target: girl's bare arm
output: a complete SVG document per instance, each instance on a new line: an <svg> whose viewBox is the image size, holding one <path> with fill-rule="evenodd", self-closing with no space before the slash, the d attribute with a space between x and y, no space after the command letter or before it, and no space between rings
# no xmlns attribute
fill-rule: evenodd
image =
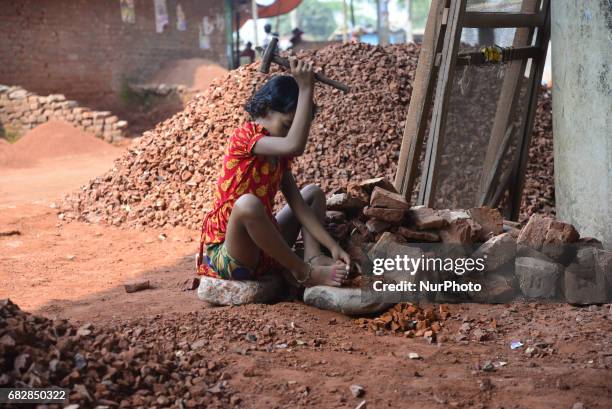
<svg viewBox="0 0 612 409"><path fill-rule="evenodd" d="M298 156L303 153L306 145L312 119L314 78L311 64L297 60L296 58L290 58L291 72L298 84L299 90L298 101L294 118L286 137L280 137L270 136L261 138L255 145L253 149L254 154L266 156Z"/></svg>

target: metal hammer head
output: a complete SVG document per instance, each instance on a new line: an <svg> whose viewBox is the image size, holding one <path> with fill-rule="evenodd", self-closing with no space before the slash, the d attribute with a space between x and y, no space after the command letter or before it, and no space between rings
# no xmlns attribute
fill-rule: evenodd
<svg viewBox="0 0 612 409"><path fill-rule="evenodd" d="M263 53L262 59L260 67L260 71L263 73L269 73L270 68L273 58L276 53L277 48L278 38L274 36L266 48Z"/></svg>

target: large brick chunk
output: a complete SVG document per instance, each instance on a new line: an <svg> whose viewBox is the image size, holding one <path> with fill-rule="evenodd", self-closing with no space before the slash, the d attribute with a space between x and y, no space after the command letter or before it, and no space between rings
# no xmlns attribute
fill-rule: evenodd
<svg viewBox="0 0 612 409"><path fill-rule="evenodd" d="M408 213L411 221L417 229L421 230L438 229L444 227L448 222L436 211L434 209L422 207L412 207Z"/></svg>
<svg viewBox="0 0 612 409"><path fill-rule="evenodd" d="M478 237L478 241L485 241L492 237L503 233L503 218L499 210L487 207L471 208L469 212L472 219L482 227L482 229Z"/></svg>
<svg viewBox="0 0 612 409"><path fill-rule="evenodd" d="M588 247L579 250L575 260L565 269L564 280L565 299L568 303L585 305L605 303L608 299L607 295L605 271L598 266L598 251L596 248Z"/></svg>
<svg viewBox="0 0 612 409"><path fill-rule="evenodd" d="M397 191L391 182L387 179L383 177L378 177L380 178L369 179L358 183L354 182L349 183L347 187L347 192L351 195L367 202L370 202L370 197L376 187L378 187L390 192L397 193Z"/></svg>
<svg viewBox="0 0 612 409"><path fill-rule="evenodd" d="M455 220L439 232L441 238L444 243L455 244L469 244L473 243L481 230L480 226L471 219L461 218Z"/></svg>
<svg viewBox="0 0 612 409"><path fill-rule="evenodd" d="M598 248L597 251L596 264L596 268L598 272L603 274L605 278L606 282L608 298L609 301L612 301L612 251L603 250Z"/></svg>
<svg viewBox="0 0 612 409"><path fill-rule="evenodd" d="M343 210L358 209L362 208L368 204L364 201L358 198L353 197L347 193L338 193L332 195L327 199L326 204L328 210Z"/></svg>
<svg viewBox="0 0 612 409"><path fill-rule="evenodd" d="M384 232L390 228L391 224L387 222L379 220L374 219L370 219L366 222L366 226L368 230L368 231L375 234Z"/></svg>
<svg viewBox="0 0 612 409"><path fill-rule="evenodd" d="M530 247L536 250L540 250L544 243L549 227L553 220L552 218L547 217L536 214L531 216L531 217L525 227L522 229L517 241L518 244Z"/></svg>
<svg viewBox="0 0 612 409"><path fill-rule="evenodd" d="M491 272L496 271L502 266L514 261L517 252L516 249L516 240L508 233L504 233L493 237L483 244L472 254L472 258L483 258L486 268L486 272Z"/></svg>
<svg viewBox="0 0 612 409"><path fill-rule="evenodd" d="M563 271L563 266L557 263L547 261L535 258L522 257L518 257L515 262L515 273L518 278L520 287L522 292L526 297L531 298L551 299L557 296L558 281Z"/></svg>
<svg viewBox="0 0 612 409"><path fill-rule="evenodd" d="M379 187L386 190L391 192L398 193L394 186L387 178L383 177L378 177L380 178L375 178L362 181L358 185L365 191L370 194L372 193L375 187Z"/></svg>
<svg viewBox="0 0 612 409"><path fill-rule="evenodd" d="M373 207L379 207L393 209L409 209L410 207L409 203L406 201L402 195L388 191L379 187L375 187L372 193L370 200L370 205Z"/></svg>
<svg viewBox="0 0 612 409"><path fill-rule="evenodd" d="M400 226L397 231L398 235L399 234L408 240L419 242L440 242L440 236L436 232L430 231L417 231L406 227Z"/></svg>
<svg viewBox="0 0 612 409"><path fill-rule="evenodd" d="M398 258L420 259L423 253L419 248L404 244L398 242L398 238L393 234L386 231L368 253L368 257L374 264L378 258L378 264L388 259L395 260ZM411 271L391 269L385 269L383 277L383 282L393 282L398 283L402 281L413 282L418 286L418 281L421 276L422 271ZM399 297L392 301L417 301L419 296L418 291L413 292L404 292L393 295Z"/></svg>
<svg viewBox="0 0 612 409"><path fill-rule="evenodd" d="M577 242L580 237L579 233L577 231L573 225L557 220L553 220L550 224L549 228L546 234L544 244L562 244L573 243Z"/></svg>
<svg viewBox="0 0 612 409"><path fill-rule="evenodd" d="M542 251L549 256L559 262L566 264L573 258L576 250L572 244L577 242L579 238L579 234L574 227L570 224L555 220L552 220L546 233L546 234L542 248Z"/></svg>
<svg viewBox="0 0 612 409"><path fill-rule="evenodd" d="M367 217L371 217L378 220L385 221L391 223L397 223L401 222L404 218L406 213L404 209L392 209L373 207L367 207L362 211Z"/></svg>
<svg viewBox="0 0 612 409"><path fill-rule="evenodd" d="M469 291L469 294L471 301L482 303L507 303L514 299L518 292L512 285L512 280L503 275L497 274L486 274L481 278L471 278L472 282L481 284L482 288L481 291Z"/></svg>

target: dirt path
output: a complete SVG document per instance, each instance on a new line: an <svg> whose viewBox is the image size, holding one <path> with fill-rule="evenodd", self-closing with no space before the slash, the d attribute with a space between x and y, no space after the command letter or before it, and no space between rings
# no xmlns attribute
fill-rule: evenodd
<svg viewBox="0 0 612 409"><path fill-rule="evenodd" d="M510 306L451 305L451 318L445 322L439 344L428 344L425 340L386 335L377 336L356 326L352 319L291 302L233 308L213 308L197 300L195 293L180 290L182 282L191 277L198 232L181 229L135 231L90 224L61 222L48 204L109 165L110 158L80 157L60 167L56 162L40 163L36 168L0 171L0 231L18 230L21 234L0 237L0 298L9 297L24 310L53 318L68 318L75 323L92 322L99 328L120 323L147 328L151 320L177 330L177 343L204 340L204 350L224 365L229 388L238 396L237 406L247 408L353 408L366 399L368 408L479 408L570 409L577 401L589 408L612 408L612 306L580 308L556 304L514 304ZM130 295L121 286L127 279L146 276L155 288ZM359 383L365 390L363 397L353 397L348 386ZM512 351L509 344L518 339L526 346ZM408 359L408 352L417 352L423 359ZM468 340L457 340L462 325ZM532 357L526 353L529 346L537 347Z"/></svg>

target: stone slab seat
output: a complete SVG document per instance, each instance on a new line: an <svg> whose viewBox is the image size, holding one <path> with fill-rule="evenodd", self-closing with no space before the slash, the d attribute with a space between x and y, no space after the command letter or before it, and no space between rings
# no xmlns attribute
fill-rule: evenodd
<svg viewBox="0 0 612 409"><path fill-rule="evenodd" d="M280 275L269 275L262 277L260 281L242 280L228 280L204 276L200 276L200 284L197 291L198 298L213 305L241 305L255 303L267 303L272 302L280 298L283 294L285 286L285 281Z"/></svg>
<svg viewBox="0 0 612 409"><path fill-rule="evenodd" d="M304 303L321 309L334 311L351 316L365 315L377 313L385 310L393 305L376 299L368 300L362 300L361 288L341 288L321 285L307 288L304 293Z"/></svg>

